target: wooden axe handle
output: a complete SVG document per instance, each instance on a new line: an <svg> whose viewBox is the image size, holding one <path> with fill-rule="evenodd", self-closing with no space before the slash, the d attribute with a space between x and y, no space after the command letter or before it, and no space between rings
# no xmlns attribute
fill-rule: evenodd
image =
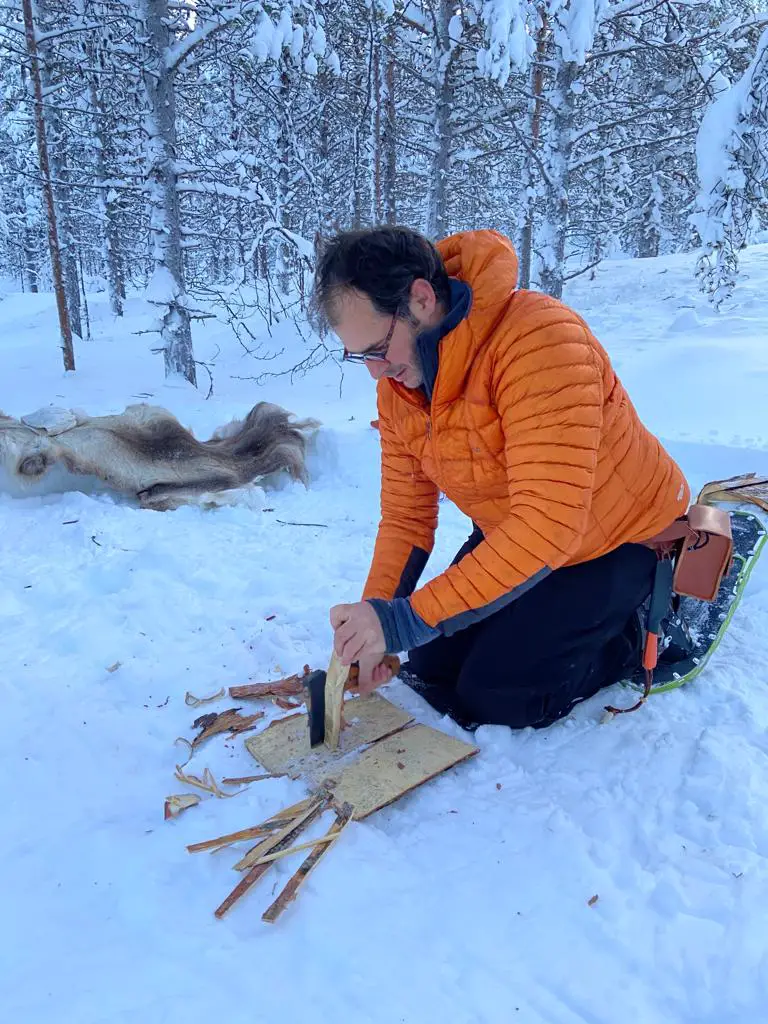
<svg viewBox="0 0 768 1024"><path fill-rule="evenodd" d="M386 664L391 670L393 677L398 675L401 667L399 656L387 654L382 657L382 662ZM351 666L347 686L356 686L359 674L359 667L356 663Z"/></svg>
<svg viewBox="0 0 768 1024"><path fill-rule="evenodd" d="M334 750L338 748L341 729L343 698L344 691L348 684L350 666L343 665L334 651L326 674L324 719L325 731L324 743L329 750Z"/></svg>
<svg viewBox="0 0 768 1024"><path fill-rule="evenodd" d="M338 747L342 724L344 690L357 683L357 678L359 671L355 666L355 676L352 675L352 667L342 666L334 651L326 677L325 692L325 744L328 749L335 751ZM382 659L392 671L393 675L398 674L400 667L399 657L390 655L385 655Z"/></svg>

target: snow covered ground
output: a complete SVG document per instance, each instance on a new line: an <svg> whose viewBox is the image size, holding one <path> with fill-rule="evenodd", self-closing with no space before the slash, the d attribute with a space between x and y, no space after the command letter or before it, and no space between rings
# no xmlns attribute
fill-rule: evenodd
<svg viewBox="0 0 768 1024"><path fill-rule="evenodd" d="M359 597L378 519L378 450L372 385L363 369L328 363L301 379L240 380L260 370L224 329L208 321L196 328L197 357L213 364L214 392L164 384L153 336L138 334L150 317L141 300L131 300L124 323L114 323L102 297L92 297L93 342L77 345L78 373L66 379L59 367L53 297L19 295L0 281L0 409L18 416L50 403L102 415L143 399L166 406L202 437L264 398L323 420L309 490L294 484L266 494L263 508L145 512L101 494L42 495L21 500L0 493L0 588L2 840L3 924L0 940L3 1021L16 1024L177 1024L355 1021L364 1024L510 1024L757 1024L767 1019L768 963L764 910L768 896L768 687L768 557L757 568L729 633L701 680L601 726L605 698L628 703L627 693L600 694L548 731L478 730L479 756L348 830L276 926L263 925L259 916L303 856L284 860L221 922L211 913L237 880L234 851L189 856L185 844L251 825L304 795L300 782L258 782L231 800L208 799L169 823L162 818L164 796L186 789L172 777L197 712L184 704L184 696L327 664L330 648L329 606ZM747 276L727 310L716 316L694 290L691 256L605 264L594 281L575 281L566 299L587 317L608 349L645 422L667 442L697 489L705 480L751 470L768 474L768 244L744 253ZM186 770L221 777L258 772L241 741L218 738L203 746ZM446 502L430 574L443 568L468 532L465 518ZM422 720L463 736L396 681L386 692ZM306 352L286 328L269 344L289 350L269 367L288 365Z"/></svg>

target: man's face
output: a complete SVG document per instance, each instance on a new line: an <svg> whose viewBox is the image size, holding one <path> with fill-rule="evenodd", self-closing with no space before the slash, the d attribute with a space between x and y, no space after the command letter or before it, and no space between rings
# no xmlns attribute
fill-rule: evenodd
<svg viewBox="0 0 768 1024"><path fill-rule="evenodd" d="M423 375L416 348L416 338L419 332L440 321L433 289L426 281L416 281L412 287L410 306L395 317L377 312L367 295L348 289L338 297L335 310L336 318L334 329L348 354L373 357L365 359L365 365L373 378L391 377L410 389L418 388L423 383Z"/></svg>

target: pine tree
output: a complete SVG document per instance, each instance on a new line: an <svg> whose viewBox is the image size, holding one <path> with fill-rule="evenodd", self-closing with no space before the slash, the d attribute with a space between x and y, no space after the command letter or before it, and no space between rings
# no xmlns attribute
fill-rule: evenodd
<svg viewBox="0 0 768 1024"><path fill-rule="evenodd" d="M30 71L30 83L34 98L36 139L39 165L46 205L49 249L59 320L64 366L66 371L74 371L75 363L72 334L67 298L54 192L48 148L49 125L43 91L43 73L37 43L37 30L32 7L32 0L23 0L23 12L25 35Z"/></svg>

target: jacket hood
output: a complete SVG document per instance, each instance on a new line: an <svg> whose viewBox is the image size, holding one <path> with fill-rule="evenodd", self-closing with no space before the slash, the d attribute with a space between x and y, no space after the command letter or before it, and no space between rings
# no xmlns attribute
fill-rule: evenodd
<svg viewBox="0 0 768 1024"><path fill-rule="evenodd" d="M478 230L458 233L439 241L436 246L444 260L448 274L470 284L473 294L473 310L479 311L509 300L516 289L518 278L518 259L511 241L494 230Z"/></svg>

